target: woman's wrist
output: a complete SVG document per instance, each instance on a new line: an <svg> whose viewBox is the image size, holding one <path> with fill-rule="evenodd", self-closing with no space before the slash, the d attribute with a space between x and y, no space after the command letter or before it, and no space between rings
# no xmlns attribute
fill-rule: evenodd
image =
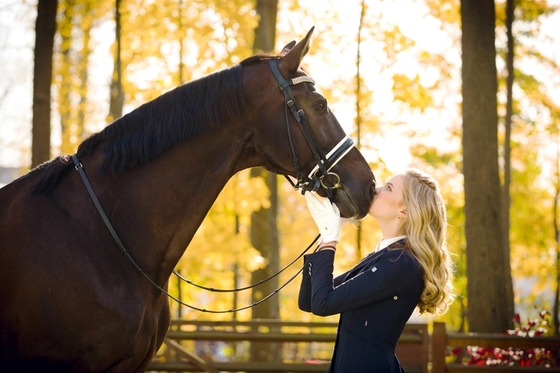
<svg viewBox="0 0 560 373"><path fill-rule="evenodd" d="M327 250L336 251L336 249L337 241L332 241L330 242L323 242L319 244L316 250L317 251Z"/></svg>

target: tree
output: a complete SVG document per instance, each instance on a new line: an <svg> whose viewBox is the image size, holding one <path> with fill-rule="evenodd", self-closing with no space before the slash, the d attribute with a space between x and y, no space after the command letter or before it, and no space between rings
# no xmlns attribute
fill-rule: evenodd
<svg viewBox="0 0 560 373"><path fill-rule="evenodd" d="M61 19L59 23L58 31L61 41L57 53L58 60L54 71L56 75L54 80L57 81L58 95L58 111L60 116L61 134L61 152L65 154L71 154L75 149L71 143L72 134L71 130L74 119L72 116L72 109L76 106L72 104L72 94L76 92L75 80L76 74L75 68L77 67L76 60L73 55L73 39L72 37L75 19L75 0L63 0L60 4Z"/></svg>
<svg viewBox="0 0 560 373"><path fill-rule="evenodd" d="M560 282L557 221L558 157L548 153L553 146L550 141L558 138L558 118L560 118L560 106L552 99L554 92L549 89L556 84L543 80L542 71L548 71L553 76L558 76L560 67L550 56L551 49L547 46L536 48L532 45L537 40L542 39L541 26L543 19L557 11L560 7L552 5L547 2L536 2L525 0L516 0L514 4L516 17L514 29L517 35L516 48L515 88L520 89L523 96L513 100L514 108L505 110L515 111L511 127L512 138L517 134L517 141L512 141L512 153L518 152L525 159L530 152L537 153L532 164L520 164L525 170L512 169L512 192L516 190L517 196L512 195L512 207L509 213L518 215L518 220L512 217L511 222L523 227L524 232L519 232L515 243L526 241L524 245L516 250L512 244L512 257L518 262L513 267L515 276L536 279L528 296L523 301L545 310L553 309L551 333L558 334L558 290ZM529 61L538 64L539 68L527 68L525 63ZM554 289L551 306L547 292ZM506 18L513 18L513 9L508 9ZM524 178L516 187L515 176ZM533 187L531 191L524 190L529 186ZM548 205L554 210L551 215ZM529 137L534 144L528 144ZM533 234L527 235L527 230Z"/></svg>
<svg viewBox="0 0 560 373"><path fill-rule="evenodd" d="M121 12L120 8L121 0L116 0L115 11L115 41L116 45L115 50L115 58L113 74L110 90L110 97L109 122L113 121L121 117L124 104L124 94L122 78L122 68L121 45L122 40L121 35Z"/></svg>
<svg viewBox="0 0 560 373"><path fill-rule="evenodd" d="M84 130L88 116L88 92L89 80L88 68L91 51L90 39L94 21L99 15L99 1L96 5L94 0L84 0L77 2L73 0L62 0L59 4L59 11L62 15L58 23L58 32L60 40L56 54L53 80L58 94L58 111L60 119L61 137L60 154L70 154L74 153L78 145L85 137Z"/></svg>
<svg viewBox="0 0 560 373"><path fill-rule="evenodd" d="M278 218L278 176L260 168L251 169L251 176L262 178L270 192L270 206L261 208L253 213L251 221L251 241L253 245L267 261L267 265L253 272L251 278L252 283L257 283L269 277L278 272L280 268ZM265 52L273 52L275 43L278 0L257 0L256 5L257 13L260 17L255 32L253 53ZM251 343L251 358L256 361L281 361L281 344L257 343ZM275 296L252 309L252 319L280 319L279 297ZM259 301L279 287L278 277L275 278L254 289L251 297L252 303Z"/></svg>
<svg viewBox="0 0 560 373"><path fill-rule="evenodd" d="M357 35L357 44L356 67L356 134L357 140L356 145L357 149L361 149L361 92L362 78L360 72L360 66L361 60L360 51L362 42L361 37L363 22L366 10L365 0L361 0L360 13L358 30ZM357 221L356 238L356 248L358 256L362 258L362 249L361 245L362 237L362 229L361 222Z"/></svg>
<svg viewBox="0 0 560 373"><path fill-rule="evenodd" d="M538 40L546 39L545 28L541 27L543 20L559 9L547 3L527 0L515 0L516 19L513 20L513 5L508 11L506 2L496 3L496 49L498 53L498 66L506 67L498 71L499 83L499 100L499 113L506 113L502 119L505 128L499 131L499 153L503 158L499 160L503 168L504 202L508 191L511 195L509 202L502 205L505 213L502 217L504 225L509 225L509 232L503 230L504 240L509 239L512 276L518 279L527 279L534 283L531 290L519 285L516 289L516 312L531 312L533 306L546 309L550 307L548 291L552 288L551 283L556 282L552 273L556 271L555 258L548 249L553 246L550 239L554 234L551 228L552 221L549 209L553 186L546 175L550 175L553 168L552 162L547 162L551 136L546 127L557 128L554 118L558 108L551 99L553 92L550 88L555 86L554 79L550 80L549 76L558 76L558 67L551 56L552 44L537 44ZM442 22L442 28L451 36L460 29L459 10L451 2L440 0L427 0L432 15ZM462 260L457 259L458 269L456 285L461 290L465 281ZM508 14L515 27L508 38ZM454 302L468 304L466 292ZM513 51L516 65L513 72L506 71L513 65ZM461 240L460 258L465 256L463 250L464 245ZM443 83L452 77L444 77L438 81ZM515 49L507 43L512 44L515 37ZM509 242L504 242L505 251ZM513 83L513 90L507 87ZM509 127L511 136L506 133Z"/></svg>
<svg viewBox="0 0 560 373"><path fill-rule="evenodd" d="M500 183L498 161L497 77L495 39L495 10L493 0L461 0L462 31L463 131L463 168L465 191L465 229L467 245L468 310L469 330L475 332L502 332L512 325L512 316L503 311L513 309L513 292L504 291L504 284L511 283L511 275L509 265L505 260L501 216Z"/></svg>
<svg viewBox="0 0 560 373"><path fill-rule="evenodd" d="M253 53L266 52L270 53L274 51L276 32L276 24L278 8L278 0L256 0L256 9L259 16L258 24L255 30L255 36L253 49Z"/></svg>
<svg viewBox="0 0 560 373"><path fill-rule="evenodd" d="M38 6L35 33L35 45L33 95L32 145L32 162L31 166L34 167L50 159L50 136L51 132L50 127L52 70L53 62L53 48L56 26L57 0L38 0Z"/></svg>

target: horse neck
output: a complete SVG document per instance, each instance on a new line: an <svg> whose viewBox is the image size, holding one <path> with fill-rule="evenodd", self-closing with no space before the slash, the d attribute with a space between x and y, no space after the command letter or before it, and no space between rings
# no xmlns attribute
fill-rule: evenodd
<svg viewBox="0 0 560 373"><path fill-rule="evenodd" d="M119 211L132 231L127 238L131 243L131 250L139 259L139 265L160 284L165 283L196 232L213 203L229 179L239 170L243 149L232 133L213 131L179 145L146 164L136 167L116 179L120 192L114 195L114 203L120 206ZM142 249L132 249L140 246Z"/></svg>

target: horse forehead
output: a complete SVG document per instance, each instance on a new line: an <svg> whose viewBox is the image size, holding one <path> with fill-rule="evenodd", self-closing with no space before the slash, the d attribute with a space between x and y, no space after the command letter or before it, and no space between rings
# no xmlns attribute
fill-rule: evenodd
<svg viewBox="0 0 560 373"><path fill-rule="evenodd" d="M321 99L325 99L324 95L319 91L316 88L315 84L310 82L304 82L299 84L291 86L294 97L299 104L304 105L308 104L311 102L316 102Z"/></svg>

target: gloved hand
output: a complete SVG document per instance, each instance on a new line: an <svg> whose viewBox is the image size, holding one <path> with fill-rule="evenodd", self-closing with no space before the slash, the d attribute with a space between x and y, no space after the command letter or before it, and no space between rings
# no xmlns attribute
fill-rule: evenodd
<svg viewBox="0 0 560 373"><path fill-rule="evenodd" d="M321 236L322 242L327 242L338 241L341 221L339 208L327 198L325 198L321 201L313 192L306 192L305 195L309 211L319 229Z"/></svg>

